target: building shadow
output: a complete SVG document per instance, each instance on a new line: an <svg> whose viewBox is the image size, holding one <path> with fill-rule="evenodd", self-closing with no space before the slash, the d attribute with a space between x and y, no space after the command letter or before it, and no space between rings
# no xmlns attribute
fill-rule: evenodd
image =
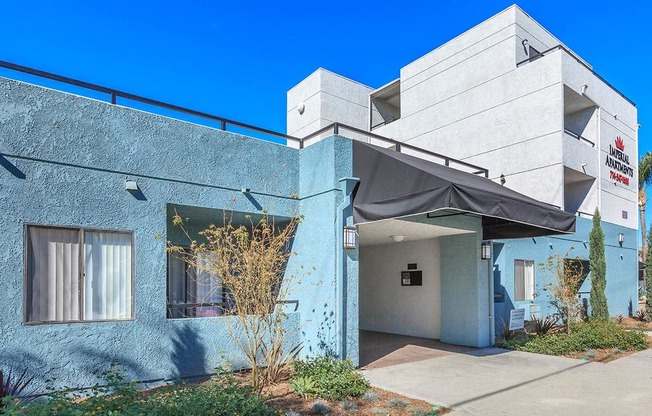
<svg viewBox="0 0 652 416"><path fill-rule="evenodd" d="M193 328L189 325L184 325L175 329L172 341L173 349L171 357L171 361L174 367L174 378L191 377L196 381L205 380L210 378L209 373L206 350L200 339L200 335L197 329Z"/></svg>
<svg viewBox="0 0 652 416"><path fill-rule="evenodd" d="M10 173L15 177L19 179L26 179L26 176L24 172L20 170L17 166L7 159L2 155L0 155L0 166L4 167Z"/></svg>

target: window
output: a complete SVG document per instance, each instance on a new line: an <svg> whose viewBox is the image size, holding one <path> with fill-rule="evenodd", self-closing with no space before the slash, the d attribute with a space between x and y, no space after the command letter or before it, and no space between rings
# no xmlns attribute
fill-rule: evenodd
<svg viewBox="0 0 652 416"><path fill-rule="evenodd" d="M132 248L132 233L122 232L34 226L28 226L26 230L26 284L25 321L29 323L70 322L131 319L133 315Z"/></svg>
<svg viewBox="0 0 652 416"><path fill-rule="evenodd" d="M514 296L516 301L534 300L534 290L535 286L534 281L534 261L530 260L514 260Z"/></svg>
<svg viewBox="0 0 652 416"><path fill-rule="evenodd" d="M184 253L168 253L168 262L167 317L172 318L204 317L209 316L218 316L223 314L224 294L222 285L218 276L192 266L183 260ZM209 253L198 253L196 261L202 264L209 265L213 256Z"/></svg>

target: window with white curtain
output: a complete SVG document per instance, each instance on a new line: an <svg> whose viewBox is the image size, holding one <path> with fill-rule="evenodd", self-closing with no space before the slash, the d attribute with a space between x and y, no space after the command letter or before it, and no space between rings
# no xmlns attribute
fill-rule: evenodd
<svg viewBox="0 0 652 416"><path fill-rule="evenodd" d="M534 300L535 283L534 280L534 261L530 260L514 260L514 300L519 301Z"/></svg>
<svg viewBox="0 0 652 416"><path fill-rule="evenodd" d="M30 323L96 321L101 320L124 320L133 318L132 243L132 232L122 232L34 226L28 226L26 230L26 239L27 243L25 321Z"/></svg>
<svg viewBox="0 0 652 416"><path fill-rule="evenodd" d="M167 318L182 318L197 317L218 316L223 314L224 289L219 276L209 273L211 261L214 261L214 253L208 252L198 252L193 259L201 267L194 267L184 260L188 255L188 248L181 252L168 254L168 273Z"/></svg>

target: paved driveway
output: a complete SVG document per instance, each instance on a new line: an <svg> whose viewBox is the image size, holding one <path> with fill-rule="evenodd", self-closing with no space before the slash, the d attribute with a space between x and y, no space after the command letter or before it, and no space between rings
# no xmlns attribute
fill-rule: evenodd
<svg viewBox="0 0 652 416"><path fill-rule="evenodd" d="M373 385L408 396L454 408L454 416L480 415L484 416L505 415L551 415L555 416L598 415L652 415L652 350L648 350L605 364L491 348L487 348L414 362L362 371Z"/></svg>

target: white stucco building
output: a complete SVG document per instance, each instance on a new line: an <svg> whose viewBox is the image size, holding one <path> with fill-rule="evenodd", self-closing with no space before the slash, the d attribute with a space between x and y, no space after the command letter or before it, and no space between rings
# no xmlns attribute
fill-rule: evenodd
<svg viewBox="0 0 652 416"><path fill-rule="evenodd" d="M324 69L318 69L289 91L287 97L287 133L301 138L335 122L347 125L488 169L488 178L519 192L572 213L578 217L576 234L569 236L494 242L494 295L497 318L505 317L510 308L524 306L535 312L551 313L544 289L546 280L537 266L553 253L563 256L572 248L572 256L588 260L588 235L594 210L600 209L606 236L608 271L607 295L612 315L628 313L636 302L637 182L637 108L631 101L595 72L591 66L517 6L513 5L400 69L399 77L378 88L369 87ZM346 132L349 136L375 144L383 144L366 134ZM365 285L364 246L361 251L361 288ZM590 286L588 278L580 291L587 298ZM365 327L364 302L361 298L361 329ZM439 293L429 299L438 299Z"/></svg>

